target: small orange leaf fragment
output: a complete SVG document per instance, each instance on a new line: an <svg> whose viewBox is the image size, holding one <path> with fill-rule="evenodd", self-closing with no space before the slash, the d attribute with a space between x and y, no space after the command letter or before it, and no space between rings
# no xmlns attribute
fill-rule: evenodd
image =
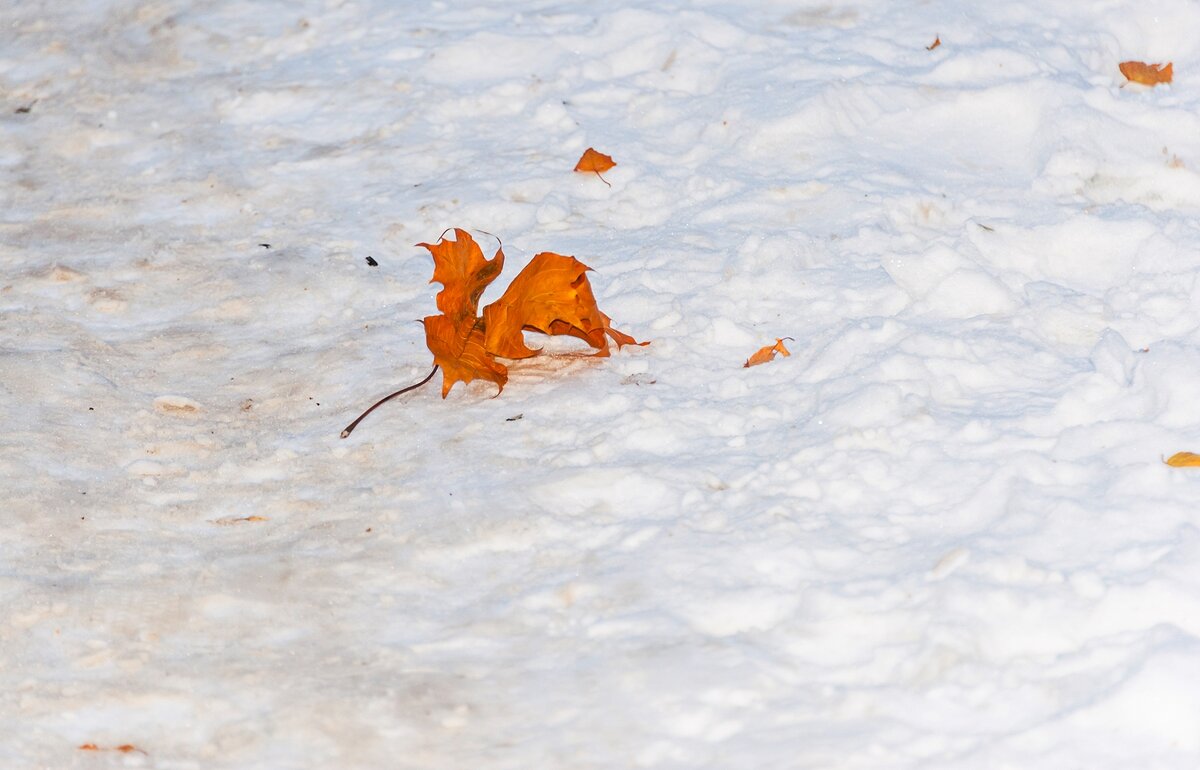
<svg viewBox="0 0 1200 770"><path fill-rule="evenodd" d="M935 49L941 45L940 35L934 37L935 38L934 42L930 45L925 47L927 51L931 51Z"/></svg>
<svg viewBox="0 0 1200 770"><path fill-rule="evenodd" d="M1191 452L1179 452L1163 461L1168 465L1174 467L1200 467L1200 454L1196 454Z"/></svg>
<svg viewBox="0 0 1200 770"><path fill-rule="evenodd" d="M743 368L747 368L756 365L772 361L777 352L785 357L790 356L790 352L786 348L783 343L784 339L792 340L788 337L786 338L778 338L773 346L766 346L760 349L756 352L744 363Z"/></svg>
<svg viewBox="0 0 1200 770"><path fill-rule="evenodd" d="M1120 71L1130 82L1134 82L1152 87L1160 83L1171 83L1173 76L1173 63L1168 62L1165 66L1157 63L1152 64L1136 61L1127 61L1119 64Z"/></svg>
<svg viewBox="0 0 1200 770"><path fill-rule="evenodd" d="M86 743L77 747L78 750L99 752L100 751L114 751L126 754L136 752L146 755L147 752L131 744L125 744L109 748L100 747L94 743Z"/></svg>
<svg viewBox="0 0 1200 770"><path fill-rule="evenodd" d="M601 172L609 170L617 165L611 156L599 152L589 147L584 152L573 170L577 172L594 173L607 185L612 186L601 176Z"/></svg>
<svg viewBox="0 0 1200 770"><path fill-rule="evenodd" d="M577 172L603 172L609 170L617 165L611 156L599 152L594 149L589 147L584 152L574 169Z"/></svg>
<svg viewBox="0 0 1200 770"><path fill-rule="evenodd" d="M228 517L223 517L209 522L221 526L230 526L245 523L269 521L268 517L257 515L236 517L232 516Z"/></svg>

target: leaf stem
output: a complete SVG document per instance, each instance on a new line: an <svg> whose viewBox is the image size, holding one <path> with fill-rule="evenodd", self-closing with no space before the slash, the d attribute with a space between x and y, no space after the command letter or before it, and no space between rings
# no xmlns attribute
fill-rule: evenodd
<svg viewBox="0 0 1200 770"><path fill-rule="evenodd" d="M343 430L339 436L343 439L347 438L354 430L362 420L378 407L395 397L416 389L424 385L430 381L438 370L439 366L435 364L430 372L424 379L417 383L401 389L381 399L366 410Z"/></svg>

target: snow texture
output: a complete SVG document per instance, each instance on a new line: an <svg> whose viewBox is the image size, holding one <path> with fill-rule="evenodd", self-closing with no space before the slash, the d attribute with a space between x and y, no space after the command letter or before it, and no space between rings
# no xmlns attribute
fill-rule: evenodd
<svg viewBox="0 0 1200 770"><path fill-rule="evenodd" d="M0 13L0 493L0 767L201 770L546 768L783 769L1197 768L1200 764L1200 471L1165 467L1161 456L1200 448L1200 5L1186 0L902 3L879 0L388 2L381 0L67 0L8 3ZM437 383L378 410L346 441L338 431L375 398L424 376L431 360L417 319L435 312L426 242L454 226L502 238L510 265L485 302L538 250L578 256L616 327L653 343L599 360L555 339L554 354L515 364L503 395L478 382L439 399ZM1177 82L1154 88L1124 84L1118 62L1174 62ZM606 180L570 171L589 145L617 159ZM746 356L786 335L793 356L744 370Z"/></svg>

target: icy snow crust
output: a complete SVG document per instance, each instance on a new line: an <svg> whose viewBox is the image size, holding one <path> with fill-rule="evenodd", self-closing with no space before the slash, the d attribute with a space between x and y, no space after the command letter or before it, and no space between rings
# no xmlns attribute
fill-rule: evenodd
<svg viewBox="0 0 1200 770"><path fill-rule="evenodd" d="M922 768L1187 768L1200 767L1200 472L1163 466L1161 455L1200 448L1200 175L1200 6L1187 2L770 2L441 2L10 2L0 15L1 281L0 768L491 768ZM575 255L590 266L599 302L618 327L653 343L597 360L554 340L556 355L513 365L509 387L459 386L442 402L435 384L377 412L347 441L337 433L363 406L429 371L420 318L435 312L426 242L454 225L501 236L510 265L485 302L538 250ZM1175 63L1175 85L1120 88L1122 59ZM588 145L615 156L610 184L569 170ZM743 359L786 335L794 356L745 370Z"/></svg>

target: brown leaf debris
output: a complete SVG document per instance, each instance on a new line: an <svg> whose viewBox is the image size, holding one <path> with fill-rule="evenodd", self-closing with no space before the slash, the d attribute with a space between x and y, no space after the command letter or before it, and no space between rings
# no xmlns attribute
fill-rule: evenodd
<svg viewBox="0 0 1200 770"><path fill-rule="evenodd" d="M1157 63L1149 64L1138 61L1127 61L1119 64L1120 71L1130 82L1134 82L1152 87L1161 83L1171 83L1173 76L1173 62L1162 65Z"/></svg>
<svg viewBox="0 0 1200 770"><path fill-rule="evenodd" d="M777 338L776 343L770 346L765 346L757 351L744 363L743 367L746 368L772 361L777 353L785 357L790 356L790 352L786 348L783 343L784 339L791 340L790 336L783 338Z"/></svg>

